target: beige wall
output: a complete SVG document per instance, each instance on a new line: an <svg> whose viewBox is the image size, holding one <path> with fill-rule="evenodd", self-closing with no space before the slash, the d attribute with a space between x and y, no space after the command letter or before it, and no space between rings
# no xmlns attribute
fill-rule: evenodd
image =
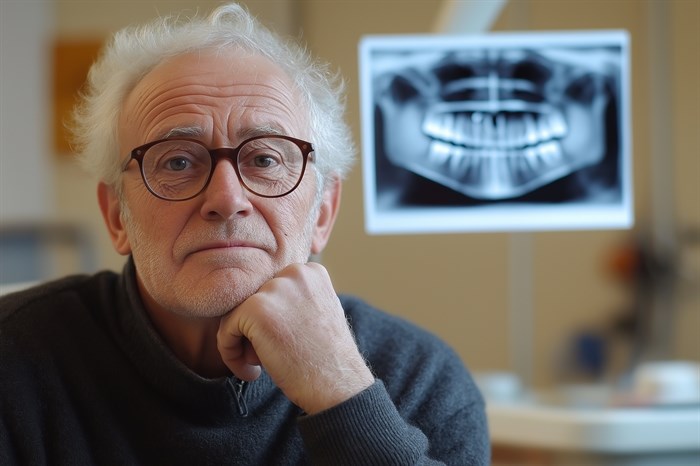
<svg viewBox="0 0 700 466"><path fill-rule="evenodd" d="M367 236L363 228L361 169L359 162L344 188L343 208L332 240L323 257L339 291L358 294L377 305L427 327L447 340L474 370L512 369L509 320L510 272L513 238L510 234L469 234L397 236ZM556 380L553 368L558 353L567 336L578 327L600 325L627 301L626 292L606 275L604 268L610 250L626 238L627 231L536 233L525 238L532 246L533 264L531 277L519 277L533 282L535 383L543 386ZM341 70L348 80L348 116L360 144L357 66L357 42L363 34L431 32L438 14L438 0L328 0L250 1L247 5L262 18L295 35L299 25L311 50ZM635 211L642 227L653 218L651 185L652 107L650 81L650 25L649 2L641 0L575 1L512 0L496 23L496 29L577 29L622 28L630 31L632 39ZM674 209L681 226L700 226L699 153L700 69L698 23L700 12L697 2L677 0L656 4L668 9L669 57L672 65L666 87L671 98L673 147L664 156L672 164ZM144 1L140 2L81 2L74 0L58 0L57 30L59 34L104 34L133 20L196 5L205 10L217 2ZM99 219L92 184L76 180L77 170L63 161L56 166L58 214L92 226L100 235L102 265L118 269L122 259L113 254ZM700 327L700 299L685 286L685 296L675 319L674 348L675 357L700 359L700 346L695 335ZM684 253L693 258L685 264L697 274L700 269L697 250ZM695 275L691 287L698 289L698 279Z"/></svg>

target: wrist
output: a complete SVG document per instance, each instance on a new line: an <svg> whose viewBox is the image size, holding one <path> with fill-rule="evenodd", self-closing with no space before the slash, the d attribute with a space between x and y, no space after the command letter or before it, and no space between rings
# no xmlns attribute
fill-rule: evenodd
<svg viewBox="0 0 700 466"><path fill-rule="evenodd" d="M337 379L323 390L317 390L303 406L299 406L309 415L313 415L334 407L354 397L374 384L375 379L368 367L364 366L363 368L348 374L344 377Z"/></svg>

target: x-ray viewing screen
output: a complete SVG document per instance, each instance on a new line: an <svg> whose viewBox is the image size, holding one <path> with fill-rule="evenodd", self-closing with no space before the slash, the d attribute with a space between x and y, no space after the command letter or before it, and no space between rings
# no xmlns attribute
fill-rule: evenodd
<svg viewBox="0 0 700 466"><path fill-rule="evenodd" d="M632 223L628 55L628 35L623 31L581 31L560 33L494 33L477 36L373 36L363 38L360 45L360 75L366 228L369 233L408 233L628 228Z"/></svg>

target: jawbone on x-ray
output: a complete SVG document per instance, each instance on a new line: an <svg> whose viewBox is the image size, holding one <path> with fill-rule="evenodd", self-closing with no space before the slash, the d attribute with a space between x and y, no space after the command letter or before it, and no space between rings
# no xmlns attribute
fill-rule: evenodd
<svg viewBox="0 0 700 466"><path fill-rule="evenodd" d="M632 208L628 52L628 34L624 31L568 31L560 32L493 33L479 35L367 36L360 43L360 63L366 228L371 233L544 230L586 228L626 228L632 225Z"/></svg>
<svg viewBox="0 0 700 466"><path fill-rule="evenodd" d="M393 163L471 197L492 200L520 196L582 168L601 162L606 148L605 110L611 97L604 84L615 72L615 56L606 50L589 52L558 50L487 49L450 52L434 61L421 62L376 77L377 102L384 121L384 141L387 158Z"/></svg>

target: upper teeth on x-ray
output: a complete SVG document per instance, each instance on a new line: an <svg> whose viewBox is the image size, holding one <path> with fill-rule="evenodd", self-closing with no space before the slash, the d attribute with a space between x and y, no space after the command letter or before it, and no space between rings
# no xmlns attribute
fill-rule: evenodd
<svg viewBox="0 0 700 466"><path fill-rule="evenodd" d="M404 54L389 60L397 65L375 76L375 100L382 122L383 151L391 163L473 198L485 200L498 200L522 196L584 168L601 162L609 148L605 114L617 88L611 84L618 74L615 51L605 48L493 49L453 51L412 56Z"/></svg>

